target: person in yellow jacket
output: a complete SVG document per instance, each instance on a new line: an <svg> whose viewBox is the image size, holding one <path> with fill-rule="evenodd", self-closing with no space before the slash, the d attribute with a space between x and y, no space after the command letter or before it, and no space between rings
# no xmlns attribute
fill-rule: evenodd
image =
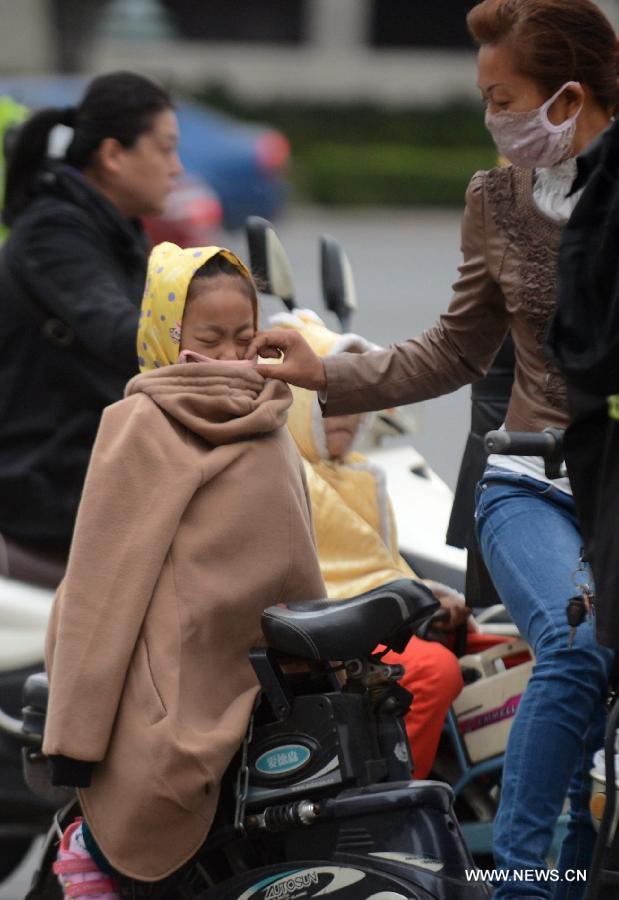
<svg viewBox="0 0 619 900"><path fill-rule="evenodd" d="M399 553L395 520L387 492L385 472L353 449L371 426L373 414L337 416L324 419L314 392L292 386L294 401L288 416L288 427L303 459L311 502L315 536L322 576L330 599L347 598L403 577L417 578ZM462 688L462 677L456 657L443 644L413 638L403 654L387 653L385 661L404 665L405 674L401 682L415 697L405 720L413 757L415 778L426 778L430 772L447 710ZM270 321L274 327L290 327L300 331L319 356L343 352L362 352L376 348L358 335L333 333L310 309L275 315ZM444 627L451 628L466 620L469 613L460 594L434 582L427 582L450 615Z"/></svg>

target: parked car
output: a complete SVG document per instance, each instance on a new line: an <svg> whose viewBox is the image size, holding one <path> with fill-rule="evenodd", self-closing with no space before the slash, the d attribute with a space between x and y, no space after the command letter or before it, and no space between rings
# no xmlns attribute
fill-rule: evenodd
<svg viewBox="0 0 619 900"><path fill-rule="evenodd" d="M184 98L177 98L175 102L180 128L180 156L188 176L202 178L218 196L222 209L224 226L229 229L242 228L248 215L257 215L271 219L276 217L287 199L290 146L286 136L270 126L240 122ZM43 76L16 76L0 78L0 92L33 109L49 106L66 106L77 102L89 80L83 76L62 75Z"/></svg>
<svg viewBox="0 0 619 900"><path fill-rule="evenodd" d="M229 117L192 102L181 100L176 105L180 129L180 157L188 171L200 175L206 179L221 200L225 226L230 229L242 228L248 215L259 215L268 218L277 217L288 196L288 168L290 157L290 143L282 133L266 126L238 122Z"/></svg>
<svg viewBox="0 0 619 900"><path fill-rule="evenodd" d="M154 245L163 241L171 241L182 247L194 247L220 243L218 235L222 224L223 214L222 206L218 197L206 181L197 176L184 173L181 177L168 197L163 215L144 218L144 224L147 232Z"/></svg>

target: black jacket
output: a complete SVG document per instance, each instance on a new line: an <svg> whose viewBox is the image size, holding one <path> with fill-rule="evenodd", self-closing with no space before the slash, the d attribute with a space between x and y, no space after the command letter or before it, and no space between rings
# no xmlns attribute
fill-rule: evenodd
<svg viewBox="0 0 619 900"><path fill-rule="evenodd" d="M125 383L137 370L135 340L147 259L147 244L140 225L128 220L75 170L55 163L41 173L35 199L17 219L0 255L0 531L18 541L68 545L87 465L102 409L122 396Z"/></svg>
<svg viewBox="0 0 619 900"><path fill-rule="evenodd" d="M619 650L619 531L617 527L619 512L619 423L609 418L607 395L619 392L619 120L615 120L578 160L579 176L572 190L584 186L584 190L563 232L559 253L556 314L548 339L548 347L567 381L570 419L564 442L565 457L583 536L586 554L592 565L596 588L596 634L601 643Z"/></svg>
<svg viewBox="0 0 619 900"><path fill-rule="evenodd" d="M578 158L578 175L572 191L584 185L584 189L562 234L558 262L556 313L548 335L548 346L568 383L592 395L603 396L619 393L619 201L619 119L615 119L602 135Z"/></svg>

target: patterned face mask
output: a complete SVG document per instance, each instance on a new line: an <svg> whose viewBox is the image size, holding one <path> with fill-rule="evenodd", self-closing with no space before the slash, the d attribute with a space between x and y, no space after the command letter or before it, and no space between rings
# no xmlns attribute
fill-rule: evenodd
<svg viewBox="0 0 619 900"><path fill-rule="evenodd" d="M499 152L515 165L523 168L550 167L564 160L570 155L576 127L576 120L583 106L572 116L559 125L554 125L548 118L548 109L566 88L579 84L571 81L566 83L540 107L530 111L520 112L502 110L497 113L486 112L485 123L490 132Z"/></svg>

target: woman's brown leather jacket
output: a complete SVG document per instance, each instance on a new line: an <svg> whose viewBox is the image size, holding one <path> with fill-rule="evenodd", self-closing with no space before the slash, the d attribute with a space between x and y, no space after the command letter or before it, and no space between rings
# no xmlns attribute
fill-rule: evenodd
<svg viewBox="0 0 619 900"><path fill-rule="evenodd" d="M516 352L515 380L505 423L510 430L539 431L548 426L564 427L567 423L566 394L563 379L544 353L544 339L555 309L555 279L561 226L541 213L534 204L532 172L511 166L475 174L468 188L462 226L462 260L452 302L437 324L417 337L383 350L360 355L340 354L326 358L327 392L324 408L327 415L352 413L421 401L450 392L485 375L506 334L511 328Z"/></svg>

